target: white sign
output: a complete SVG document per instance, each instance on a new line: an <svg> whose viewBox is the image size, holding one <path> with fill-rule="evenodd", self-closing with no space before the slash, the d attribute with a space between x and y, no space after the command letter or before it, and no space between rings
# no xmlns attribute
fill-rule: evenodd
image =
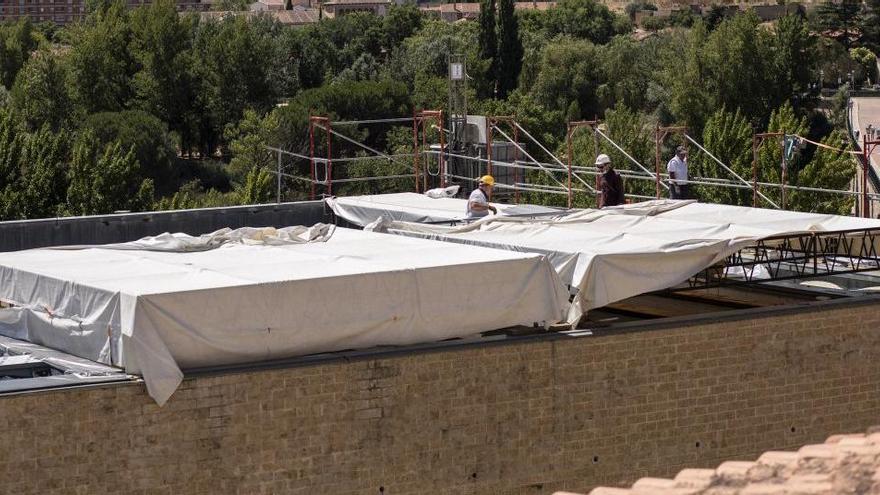
<svg viewBox="0 0 880 495"><path fill-rule="evenodd" d="M464 69L462 63L450 63L450 79L455 80L464 80Z"/></svg>

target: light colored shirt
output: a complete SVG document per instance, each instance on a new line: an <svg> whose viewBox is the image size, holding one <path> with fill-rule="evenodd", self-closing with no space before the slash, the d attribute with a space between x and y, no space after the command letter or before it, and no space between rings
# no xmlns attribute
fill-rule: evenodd
<svg viewBox="0 0 880 495"><path fill-rule="evenodd" d="M687 183L688 177L688 164L677 155L676 155L667 163L667 172L671 173L675 175L674 183L683 185Z"/></svg>
<svg viewBox="0 0 880 495"><path fill-rule="evenodd" d="M489 206L486 194L480 189L478 188L472 191L468 199L467 210L467 218L475 218L487 216L489 212L488 210L477 211L471 209L471 205L475 203Z"/></svg>

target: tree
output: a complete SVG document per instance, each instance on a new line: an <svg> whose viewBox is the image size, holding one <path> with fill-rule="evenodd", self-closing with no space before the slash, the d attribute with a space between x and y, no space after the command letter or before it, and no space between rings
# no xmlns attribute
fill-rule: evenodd
<svg viewBox="0 0 880 495"><path fill-rule="evenodd" d="M229 149L233 155L228 167L230 174L235 180L243 180L251 170L258 168L275 168L277 155L267 149L267 146L277 146L278 114L273 111L264 117L252 110L246 110L242 119L235 125L229 125L224 134L225 139L229 142Z"/></svg>
<svg viewBox="0 0 880 495"><path fill-rule="evenodd" d="M68 90L67 78L68 72L66 66L61 64L55 55L48 51L42 50L31 56L16 78L11 94L11 105L26 123L30 130L38 129L46 125L56 132L67 126L73 116L73 107Z"/></svg>
<svg viewBox="0 0 880 495"><path fill-rule="evenodd" d="M759 182L782 184L782 145L779 138L768 138L759 149L758 158L758 178ZM788 102L772 112L768 126L767 131L771 133L778 132L787 135L796 135L803 136L807 134L808 128L806 118L797 116L793 108ZM788 178L786 184L792 183L792 179L803 165L799 157L786 157L785 165ZM781 188L768 188L762 192L777 204L781 206Z"/></svg>
<svg viewBox="0 0 880 495"><path fill-rule="evenodd" d="M675 50L667 56L670 61L679 56L684 59L678 63L670 63L662 74L663 82L660 86L665 89L663 99L677 122L683 123L695 134L701 133L705 121L715 106L714 98L705 83L709 76L709 70L704 59L703 48L709 34L702 23L698 23L689 31L681 49L682 53L676 54ZM701 80L700 84L694 83Z"/></svg>
<svg viewBox="0 0 880 495"><path fill-rule="evenodd" d="M65 165L68 149L67 137L51 130L46 126L27 137L22 153L22 161L20 165L21 174L17 188L19 193L17 200L18 218L37 218L59 216L63 213L63 206L66 190Z"/></svg>
<svg viewBox="0 0 880 495"><path fill-rule="evenodd" d="M773 43L773 51L776 79L776 87L779 94L776 99L781 100L808 89L816 64L815 41L802 17L795 15L788 15L777 21Z"/></svg>
<svg viewBox="0 0 880 495"><path fill-rule="evenodd" d="M622 104L630 108L640 109L648 107L647 97L649 85L656 71L661 71L661 58L656 55L654 48L655 42L650 39L638 42L629 37L616 37L600 51L603 83L597 89L602 107L611 108L618 104Z"/></svg>
<svg viewBox="0 0 880 495"><path fill-rule="evenodd" d="M880 51L880 0L865 0L865 11L862 17L861 29L862 33L862 41L872 47L875 52Z"/></svg>
<svg viewBox="0 0 880 495"><path fill-rule="evenodd" d="M178 187L179 173L175 168L176 152L173 141L165 123L157 117L139 110L128 110L121 112L108 112L89 115L82 124L82 131L92 132L100 145L105 146L119 141L123 149L132 149L144 176L152 180L155 188L161 194L171 194Z"/></svg>
<svg viewBox="0 0 880 495"><path fill-rule="evenodd" d="M531 93L539 103L552 110L567 111L573 102L577 102L581 115L568 115L575 119L585 116L595 116L599 111L596 91L599 85L601 76L600 71L599 51L590 41L561 37L543 47L538 76L531 88Z"/></svg>
<svg viewBox="0 0 880 495"><path fill-rule="evenodd" d="M269 111L276 102L279 95L279 88L274 82L278 69L275 39L278 26L267 18L259 17L251 21L241 15L199 24L194 45L199 66L196 77L202 79L196 105L203 105L199 127L200 147L204 155L211 155L220 143L223 130L227 124L238 121L247 107L263 112Z"/></svg>
<svg viewBox="0 0 880 495"><path fill-rule="evenodd" d="M853 156L845 151L836 151L842 144L847 142L845 135L839 131L834 131L821 142L825 145L835 149L819 148L811 161L800 171L795 176L794 181L795 185L839 190L845 191L849 189L849 185L855 175L856 164ZM791 191L789 204L791 209L802 211L846 215L851 214L854 203L854 197L846 194L802 191Z"/></svg>
<svg viewBox="0 0 880 495"><path fill-rule="evenodd" d="M752 175L752 129L747 120L739 111L729 112L722 108L714 113L708 120L703 131L702 143L705 148L742 178L749 179ZM701 199L708 202L736 205L752 205L752 191L727 187L699 186L696 191ZM725 178L736 182L735 177L709 157L693 153L690 158L691 174L698 174L708 177Z"/></svg>
<svg viewBox="0 0 880 495"><path fill-rule="evenodd" d="M479 57L488 63L490 77L487 79L488 85L481 90L481 96L486 97L493 97L498 87L498 42L496 26L496 5L495 0L481 0L480 4L479 23Z"/></svg>
<svg viewBox="0 0 880 495"><path fill-rule="evenodd" d="M614 34L615 16L607 7L593 0L560 0L555 7L547 10L545 23L549 36L564 34L577 38L586 39L597 44L603 44L609 41Z"/></svg>
<svg viewBox="0 0 880 495"><path fill-rule="evenodd" d="M197 63L192 54L192 34L191 17L179 17L173 0L161 0L135 10L131 15L131 34L130 53L135 71L131 80L134 106L159 118L171 130L179 134L184 149L195 140L196 127L195 106L199 85L193 66Z"/></svg>
<svg viewBox="0 0 880 495"><path fill-rule="evenodd" d="M119 141L103 146L91 132L83 132L74 143L68 177L69 185L67 191L67 210L70 214L79 215L105 214L118 210L141 210L149 208L152 204L152 197L146 196L152 193L152 182L148 180L141 180L138 163L133 148L125 150Z"/></svg>
<svg viewBox="0 0 880 495"><path fill-rule="evenodd" d="M114 0L95 6L95 10L82 22L72 25L66 32L66 40L70 45L71 90L75 101L88 113L107 111L118 111L125 107L132 95L131 76L134 72L133 62L129 52L131 33L127 8L122 0Z"/></svg>
<svg viewBox="0 0 880 495"><path fill-rule="evenodd" d="M248 173L243 184L237 189L236 193L238 196L239 203L243 205L260 204L269 202L273 195L273 189L274 177L266 168L253 168Z"/></svg>
<svg viewBox="0 0 880 495"><path fill-rule="evenodd" d="M37 37L29 18L23 18L16 23L0 24L0 83L7 89L11 88L17 75L28 59L30 54L37 46Z"/></svg>
<svg viewBox="0 0 880 495"><path fill-rule="evenodd" d="M778 99L783 91L778 90L772 63L773 58L769 34L759 26L760 20L752 10L726 20L708 36L703 51L703 58L705 66L705 78L700 81L714 102L710 108L724 107L733 111L739 109L753 124L762 124L766 121L768 108L774 108L783 102ZM698 79L687 82L692 85ZM749 71L740 69L749 66Z"/></svg>
<svg viewBox="0 0 880 495"><path fill-rule="evenodd" d="M820 5L816 10L816 19L818 26L822 29L829 31L840 31L843 43L848 50L851 43L850 36L862 22L861 15L861 0L841 0L837 2L829 0Z"/></svg>
<svg viewBox="0 0 880 495"><path fill-rule="evenodd" d="M517 20L514 10L514 0L499 0L499 19L498 34L499 38L498 69L498 96L505 99L511 91L516 88L521 68L523 53L523 47L520 39Z"/></svg>
<svg viewBox="0 0 880 495"><path fill-rule="evenodd" d="M859 64L866 78L875 83L878 81L878 77L877 58L875 54L865 47L859 47L850 49L850 58Z"/></svg>
<svg viewBox="0 0 880 495"><path fill-rule="evenodd" d="M382 19L382 25L384 33L384 47L389 53L397 47L407 38L411 36L419 30L422 26L422 14L417 5L411 1L402 5L393 4L387 13Z"/></svg>

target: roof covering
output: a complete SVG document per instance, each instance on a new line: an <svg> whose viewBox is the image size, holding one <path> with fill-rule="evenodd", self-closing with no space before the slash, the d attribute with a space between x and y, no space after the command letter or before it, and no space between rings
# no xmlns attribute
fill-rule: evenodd
<svg viewBox="0 0 880 495"><path fill-rule="evenodd" d="M868 433L830 436L823 444L806 445L795 452L783 451L767 451L755 461L726 461L714 469L683 469L673 479L653 478L641 478L630 487L624 488L599 487L591 491L590 495L786 495L828 495L880 493L880 434L875 426ZM577 495L569 492L556 492L556 495Z"/></svg>
<svg viewBox="0 0 880 495"><path fill-rule="evenodd" d="M325 198L325 202L329 205L336 215L354 224L362 227L382 217L399 221L425 223L438 223L461 222L466 220L466 200L444 197L435 199L423 194L413 193L394 193L388 194ZM500 215L547 214L560 214L562 209L533 205L513 205L497 203L490 203L496 207Z"/></svg>
<svg viewBox="0 0 880 495"><path fill-rule="evenodd" d="M393 236L340 228L331 233L320 226L313 228L227 230L196 238L182 234L157 236L132 243L70 249L38 249L0 254L0 299L15 306L0 310L0 334L40 344L143 375L150 395L162 405L183 379L181 369L261 361L336 350L429 342L521 324L552 323L562 318L569 304L566 291L552 267L541 256Z"/></svg>
<svg viewBox="0 0 880 495"><path fill-rule="evenodd" d="M333 207L337 214L356 223L374 222L369 229L460 243L545 254L564 282L578 290L578 295L569 312L568 322L576 323L585 311L641 294L672 287L685 281L695 274L760 239L802 232L827 232L880 227L880 220L698 203L694 201L656 200L596 210L587 209L551 218L515 218L503 215L486 217L470 224L455 227L395 221L378 209L369 209L379 201L373 196L363 204L358 204L356 198L347 198L347 208ZM465 200L444 199L436 213L423 203L438 200L420 199L418 208L411 210L410 218L429 210L435 218L441 207L450 211L464 208ZM400 218L408 215L398 204L403 200L394 194L395 208L388 211ZM349 217L346 213L357 210L358 215ZM856 242L851 248L858 250L862 246Z"/></svg>

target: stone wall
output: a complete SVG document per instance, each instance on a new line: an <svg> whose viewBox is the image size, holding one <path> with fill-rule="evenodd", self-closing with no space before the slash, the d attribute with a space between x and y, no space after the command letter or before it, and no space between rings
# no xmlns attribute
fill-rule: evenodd
<svg viewBox="0 0 880 495"><path fill-rule="evenodd" d="M562 489L584 492L597 485L629 484L641 476L671 476L684 467L714 467L724 460L753 459L762 452L820 442L833 433L863 430L880 419L880 304L866 300L789 309L778 313L745 312L724 321L698 320L579 338L554 335L497 344L449 347L433 352L393 354L344 362L340 360L289 368L190 378L163 409L154 405L141 385L38 393L0 398L0 427L5 445L0 451L0 486L5 494L138 494L381 493L540 494Z"/></svg>

